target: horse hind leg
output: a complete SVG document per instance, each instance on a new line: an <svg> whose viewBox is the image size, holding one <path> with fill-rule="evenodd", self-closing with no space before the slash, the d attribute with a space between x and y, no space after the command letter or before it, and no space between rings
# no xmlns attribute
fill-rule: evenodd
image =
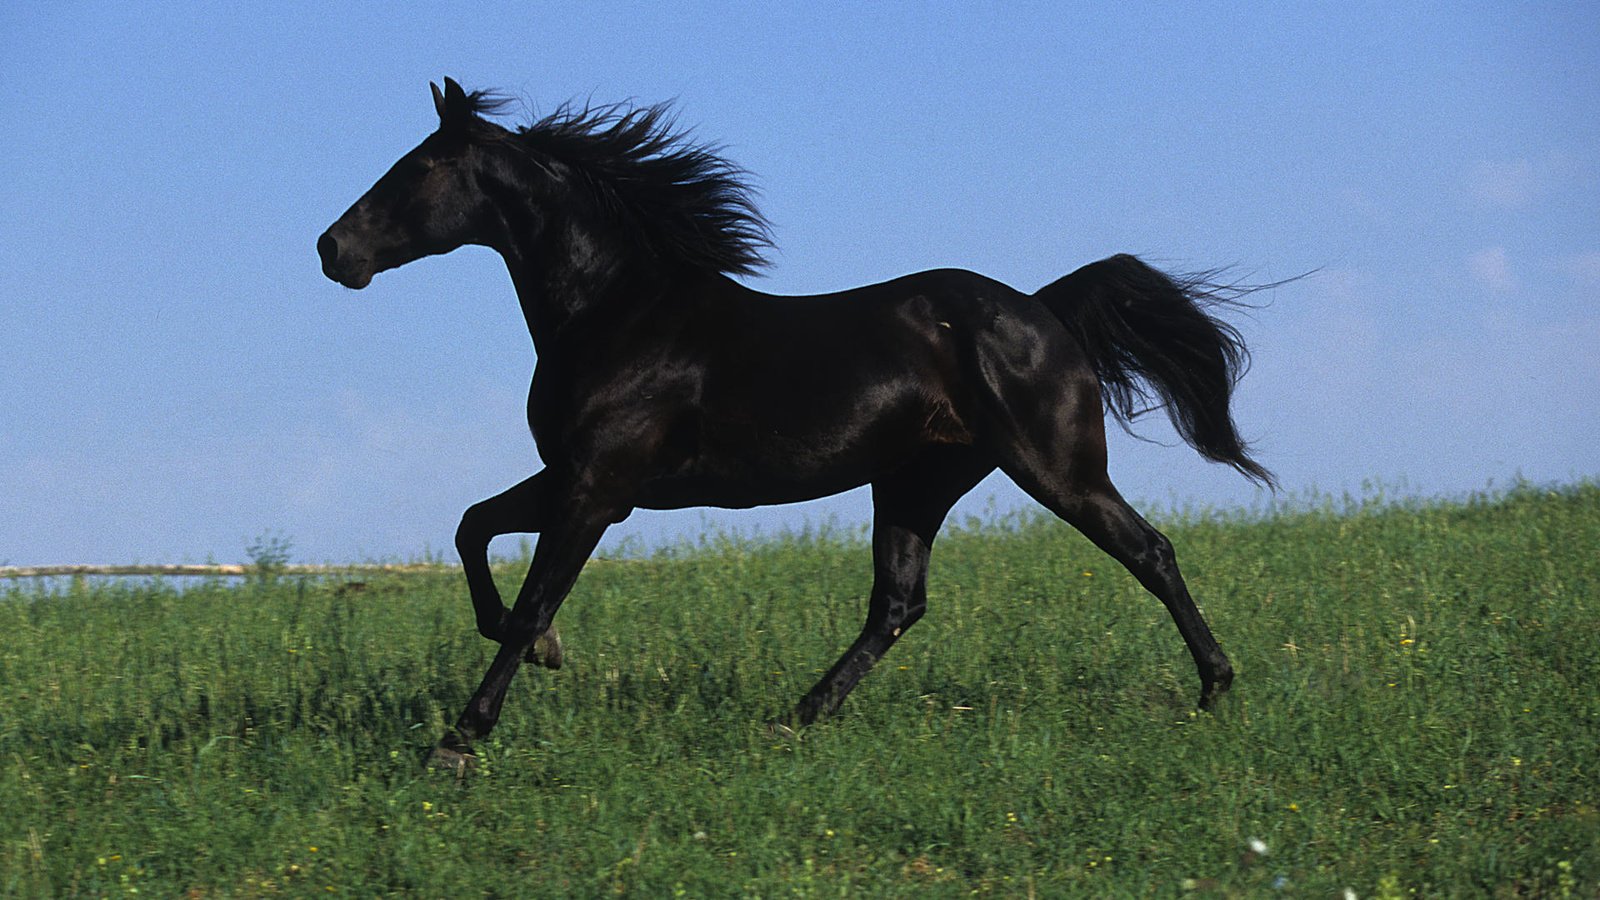
<svg viewBox="0 0 1600 900"><path fill-rule="evenodd" d="M1108 480L1104 480L1057 513L1077 528L1130 571L1148 591L1160 599L1172 617L1195 662L1201 682L1199 705L1202 709L1211 709L1220 695L1229 689L1234 677L1232 665L1219 646L1189 592L1180 572L1170 540L1146 521L1123 500Z"/></svg>
<svg viewBox="0 0 1600 900"><path fill-rule="evenodd" d="M866 621L858 638L798 703L786 721L774 724L781 728L808 725L837 711L845 698L906 630L923 616L926 608L926 582L931 546L950 507L994 467L980 461L965 448L934 450L889 477L873 483L874 520L873 533L874 578Z"/></svg>
<svg viewBox="0 0 1600 900"><path fill-rule="evenodd" d="M1171 542L1126 503L1107 475L1104 429L1100 406L1094 393L1086 391L1056 406L1046 405L1055 419L1045 427L1007 429L1017 437L1003 447L1001 468L1029 495L1084 534L1123 566L1167 608L1194 660L1201 681L1200 708L1208 710L1231 685L1234 675L1231 663L1217 643L1184 583ZM1032 440L1021 439L1022 434L1034 435Z"/></svg>

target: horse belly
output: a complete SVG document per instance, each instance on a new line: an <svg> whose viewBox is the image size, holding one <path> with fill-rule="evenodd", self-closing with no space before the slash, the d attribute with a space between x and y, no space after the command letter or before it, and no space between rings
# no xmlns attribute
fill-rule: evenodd
<svg viewBox="0 0 1600 900"><path fill-rule="evenodd" d="M908 460L929 443L971 443L971 435L946 399L931 400L923 390L881 387L847 394L787 392L786 402L751 404L702 410L694 448L674 474L653 482L646 491L647 507L673 508L703 505L738 508L815 499L864 485Z"/></svg>

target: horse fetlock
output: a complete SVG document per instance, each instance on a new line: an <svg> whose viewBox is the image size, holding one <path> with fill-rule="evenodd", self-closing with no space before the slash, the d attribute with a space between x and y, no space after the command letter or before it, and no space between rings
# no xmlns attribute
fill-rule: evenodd
<svg viewBox="0 0 1600 900"><path fill-rule="evenodd" d="M1212 671L1209 680L1216 685L1219 693L1228 689L1234 680L1234 671L1230 661L1225 657L1221 657L1212 665Z"/></svg>

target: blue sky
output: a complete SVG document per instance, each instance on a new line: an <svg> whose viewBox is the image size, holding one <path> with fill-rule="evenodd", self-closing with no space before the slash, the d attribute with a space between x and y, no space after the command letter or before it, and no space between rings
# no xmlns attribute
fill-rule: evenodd
<svg viewBox="0 0 1600 900"><path fill-rule="evenodd" d="M450 74L469 87L499 87L526 101L526 117L567 101L676 100L682 121L753 173L778 243L761 290L801 293L840 289L934 266L969 266L1028 292L1085 262L1125 250L1177 270L1229 265L1262 282L1317 269L1240 324L1257 362L1239 391L1237 419L1291 493L1361 491L1373 481L1419 494L1456 494L1521 477L1550 482L1600 474L1600 14L1587 4L1483 5L1303 4L503 4L465 10L400 4L61 4L8 4L0 13L0 109L7 124L0 169L0 563L235 561L266 530L290 538L301 561L392 559L448 550L460 510L538 468L521 410L534 357L503 266L488 250L469 249L384 274L358 294L322 278L313 245L319 233L435 123L426 83ZM1156 444L1113 436L1112 472L1125 494L1147 506L1251 506L1267 499L1232 472L1199 460L1154 416L1139 429ZM637 513L608 537L657 545L713 527L767 531L827 520L863 521L869 503L860 491L828 502L744 513ZM997 478L974 491L962 514L1026 502Z"/></svg>

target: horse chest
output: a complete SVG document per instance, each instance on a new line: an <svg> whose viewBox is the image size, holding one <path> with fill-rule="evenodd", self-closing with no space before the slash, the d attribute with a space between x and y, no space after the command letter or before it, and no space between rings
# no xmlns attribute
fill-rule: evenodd
<svg viewBox="0 0 1600 900"><path fill-rule="evenodd" d="M564 459L580 463L592 457L614 455L647 456L660 451L664 443L682 444L680 439L666 440L680 430L687 403L684 386L646 366L610 367L609 372L596 365L592 371L537 371L528 396L528 423L544 460Z"/></svg>

